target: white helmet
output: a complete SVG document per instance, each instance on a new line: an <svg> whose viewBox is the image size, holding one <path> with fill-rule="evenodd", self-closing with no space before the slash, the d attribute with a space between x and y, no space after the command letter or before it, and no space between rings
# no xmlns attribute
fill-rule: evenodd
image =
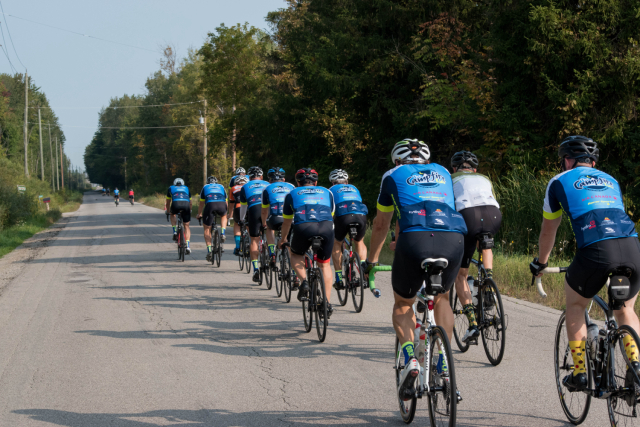
<svg viewBox="0 0 640 427"><path fill-rule="evenodd" d="M335 169L330 173L329 178L329 182L333 182L341 180L348 180L348 176L347 172L341 169Z"/></svg>
<svg viewBox="0 0 640 427"><path fill-rule="evenodd" d="M173 185L176 186L184 186L184 183L183 179L179 178L177 178L173 181Z"/></svg>
<svg viewBox="0 0 640 427"><path fill-rule="evenodd" d="M247 176L238 176L235 180L235 185L242 185L246 184L249 180Z"/></svg>
<svg viewBox="0 0 640 427"><path fill-rule="evenodd" d="M396 143L392 150L391 157L393 162L399 161L402 163L427 163L430 157L430 152L427 144L422 141L418 141L417 139L409 139L407 138L402 141ZM411 155L418 155L419 159L411 159Z"/></svg>

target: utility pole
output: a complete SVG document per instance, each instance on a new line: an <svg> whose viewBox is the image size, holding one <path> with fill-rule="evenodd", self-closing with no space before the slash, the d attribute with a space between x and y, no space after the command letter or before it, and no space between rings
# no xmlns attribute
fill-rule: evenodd
<svg viewBox="0 0 640 427"><path fill-rule="evenodd" d="M25 176L29 178L28 163L27 153L28 147L28 132L27 134L28 128L28 76L26 68L25 70L25 101L24 124L24 166Z"/></svg>
<svg viewBox="0 0 640 427"><path fill-rule="evenodd" d="M56 186L58 192L60 189L60 180L59 171L58 152L58 140L56 136L55 146L56 158L56 181L57 185Z"/></svg>
<svg viewBox="0 0 640 427"><path fill-rule="evenodd" d="M124 157L125 174L125 186L124 191L127 191L127 174L126 161L127 157Z"/></svg>
<svg viewBox="0 0 640 427"><path fill-rule="evenodd" d="M52 190L55 191L54 167L53 157L53 153L51 137L51 129L50 122L48 128L49 134L50 154L51 174L52 186Z"/></svg>
<svg viewBox="0 0 640 427"><path fill-rule="evenodd" d="M204 155L203 168L203 185L207 185L207 151L208 153L207 144L207 121L206 117L207 111L207 101L205 98L204 103L204 121L203 150Z"/></svg>
<svg viewBox="0 0 640 427"><path fill-rule="evenodd" d="M41 111L39 106L38 108L38 117L39 133L40 151L40 155L41 163L40 161L41 171L41 181L44 181L44 165L43 148L42 139L41 118Z"/></svg>
<svg viewBox="0 0 640 427"><path fill-rule="evenodd" d="M59 145L60 149L60 167L61 179L62 187L64 190L64 155L63 151L62 144Z"/></svg>

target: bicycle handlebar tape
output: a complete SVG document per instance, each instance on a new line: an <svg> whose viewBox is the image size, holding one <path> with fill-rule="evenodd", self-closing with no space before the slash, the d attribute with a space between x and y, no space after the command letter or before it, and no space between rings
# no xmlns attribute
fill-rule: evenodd
<svg viewBox="0 0 640 427"><path fill-rule="evenodd" d="M375 273L379 271L390 271L392 270L392 266L375 266L370 270L368 279L370 291L374 292L376 288L374 283L375 277Z"/></svg>

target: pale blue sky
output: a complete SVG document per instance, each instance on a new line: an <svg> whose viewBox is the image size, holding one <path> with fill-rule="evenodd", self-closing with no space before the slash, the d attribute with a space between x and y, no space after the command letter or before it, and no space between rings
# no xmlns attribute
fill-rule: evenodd
<svg viewBox="0 0 640 427"><path fill-rule="evenodd" d="M105 42L58 30L7 16L7 21L17 53L36 83L46 94L59 118L67 139L66 151L73 164L84 168L83 158L84 150L96 130L99 108L66 109L70 107L102 107L113 97L125 94L143 94L145 79L159 68L160 54ZM228 26L246 22L256 27L266 29L267 25L264 19L269 12L286 6L282 0L59 0L1 0L5 13L88 35L158 51L160 45L170 43L176 46L179 58L185 56L189 47L199 48L208 34L223 22ZM19 72L25 72L14 53L4 27L11 61ZM9 73L13 72L4 54L0 54L0 71ZM83 126L87 128L73 128L68 126Z"/></svg>

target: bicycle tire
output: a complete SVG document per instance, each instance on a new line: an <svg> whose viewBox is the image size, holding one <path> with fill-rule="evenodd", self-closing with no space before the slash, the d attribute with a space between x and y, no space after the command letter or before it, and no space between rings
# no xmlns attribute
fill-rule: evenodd
<svg viewBox="0 0 640 427"><path fill-rule="evenodd" d="M216 265L219 269L221 262L222 246L221 242L221 238L218 231L218 241L216 255Z"/></svg>
<svg viewBox="0 0 640 427"><path fill-rule="evenodd" d="M282 284L285 301L287 303L291 302L292 284L292 274L291 270L289 253L286 249L282 251L282 260L281 267L283 280Z"/></svg>
<svg viewBox="0 0 640 427"><path fill-rule="evenodd" d="M454 316L454 329L453 327L454 337L459 351L463 353L469 350L470 345L462 341L463 336L458 333L459 329L463 335L467 329L469 324L468 319L463 311L462 304L457 295L455 284L449 294L450 303Z"/></svg>
<svg viewBox="0 0 640 427"><path fill-rule="evenodd" d="M591 395L581 392L570 392L561 384L564 377L572 372L573 366L573 360L569 348L565 322L566 318L566 314L564 311L561 315L557 325L554 346L554 368L557 388L561 405L567 419L573 424L577 425L582 423L587 417L591 401ZM587 369L588 384L587 388L592 388L592 373L590 368ZM586 352L586 366L589 367L589 352ZM577 407L572 409L574 402ZM584 403L581 403L580 399L584 399Z"/></svg>
<svg viewBox="0 0 640 427"><path fill-rule="evenodd" d="M251 259L251 243L250 238L248 234L244 234L243 237L245 250L243 254L244 254L245 262L245 270L247 274L249 274L252 266Z"/></svg>
<svg viewBox="0 0 640 427"><path fill-rule="evenodd" d="M452 427L456 425L457 405L457 392L454 361L451 346L443 327L436 326L429 331L431 336L430 343L431 348L429 353L434 357L439 357L439 349L441 349L447 360L448 376L448 381L437 373L437 369L432 366L429 370L429 382L430 390L428 394L428 407L431 426L438 427ZM440 379L442 382L442 386L438 387L437 383ZM432 359L428 363L432 364Z"/></svg>
<svg viewBox="0 0 640 427"><path fill-rule="evenodd" d="M184 230L182 227L179 234L180 246L180 253L181 261L184 262L185 255L186 249L186 243L185 239Z"/></svg>
<svg viewBox="0 0 640 427"><path fill-rule="evenodd" d="M626 354L623 342L623 336L627 334L632 336L636 343L637 348L640 344L640 339L634 329L627 325L621 325L616 332L613 339L613 347L610 353L610 366L612 370L611 375L613 384L615 389L626 388L626 380L627 370L632 369ZM636 425L632 422L628 424L621 419L624 418L633 418L634 404L639 397L633 392L628 394L614 395L607 398L607 405L611 426L615 427L627 425ZM634 381L640 385L640 379L635 375ZM620 351L616 353L616 346Z"/></svg>
<svg viewBox="0 0 640 427"><path fill-rule="evenodd" d="M275 286L276 294L278 298L282 296L283 288L284 284L282 278L281 273L278 266L282 263L277 261L282 257L282 251L278 249L278 243L276 239L275 253L275 257L276 263L274 267L270 269L272 277L271 278L272 284L273 282Z"/></svg>
<svg viewBox="0 0 640 427"><path fill-rule="evenodd" d="M211 264L215 266L215 258L217 254L217 246L219 242L219 240L217 228L213 228L212 232L211 233L211 258L210 260Z"/></svg>
<svg viewBox="0 0 640 427"><path fill-rule="evenodd" d="M489 325L484 324L481 332L482 340L486 355L490 363L494 366L500 365L504 355L507 323L502 304L500 292L494 280L490 278L486 278L483 285L479 291L479 306L483 311L483 319L491 319Z"/></svg>
<svg viewBox="0 0 640 427"><path fill-rule="evenodd" d="M269 265L270 261L268 249L268 245L264 233L262 239L262 249L261 264L262 262L261 271L263 272L267 290L271 290L273 284L271 280L271 276L270 271L271 269Z"/></svg>
<svg viewBox="0 0 640 427"><path fill-rule="evenodd" d="M315 315L317 335L319 342L324 342L327 334L328 320L328 303L323 276L321 271L319 269L315 269L316 273L314 278L315 286L312 286L312 291L315 290L316 299L315 300Z"/></svg>
<svg viewBox="0 0 640 427"><path fill-rule="evenodd" d="M242 271L243 271L244 267L244 241L241 237L239 248L238 260L239 264L239 270Z"/></svg>
<svg viewBox="0 0 640 427"><path fill-rule="evenodd" d="M350 261L351 283L351 291L352 299L356 313L360 313L363 309L364 297L364 280L361 267L361 262L358 254L354 252L353 257Z"/></svg>
<svg viewBox="0 0 640 427"><path fill-rule="evenodd" d="M344 247L345 243L343 242L342 272L343 278L343 284L344 288L340 290L341 289L336 289L340 306L345 306L348 301L349 290L350 284L350 278L351 276L349 270L349 253Z"/></svg>
<svg viewBox="0 0 640 427"><path fill-rule="evenodd" d="M417 396L415 395L410 399L406 401L401 399L398 393L398 389L400 386L400 375L404 366L402 365L401 360L403 357L403 353L401 349L401 344L396 336L395 343L395 360L396 382L396 394L398 398L399 407L402 419L406 424L410 424L413 420L415 415L417 404Z"/></svg>
<svg viewBox="0 0 640 427"><path fill-rule="evenodd" d="M313 321L312 304L313 289L312 286L309 293L309 297L306 301L302 301L303 319L304 320L305 332L310 332L312 325ZM307 272L307 279L312 285L311 276L308 269ZM305 257L309 257L306 254ZM306 259L305 264L306 266Z"/></svg>

